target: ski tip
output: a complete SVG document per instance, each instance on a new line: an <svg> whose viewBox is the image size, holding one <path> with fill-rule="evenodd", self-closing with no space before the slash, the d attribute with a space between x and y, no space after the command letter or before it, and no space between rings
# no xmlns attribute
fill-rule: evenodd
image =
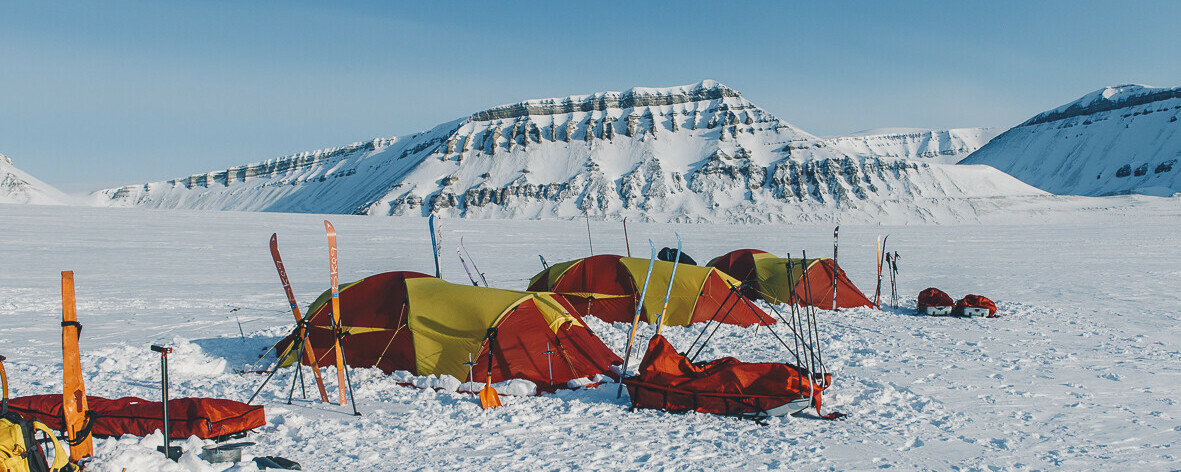
<svg viewBox="0 0 1181 472"><path fill-rule="evenodd" d="M273 233L270 239L270 242L273 244L277 242L277 233Z"/></svg>

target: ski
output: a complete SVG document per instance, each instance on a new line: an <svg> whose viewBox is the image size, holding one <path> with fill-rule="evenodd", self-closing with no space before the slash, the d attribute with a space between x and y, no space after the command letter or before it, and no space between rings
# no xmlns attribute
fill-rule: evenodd
<svg viewBox="0 0 1181 472"><path fill-rule="evenodd" d="M657 252L651 238L649 240L651 251L650 261L644 283L642 291L638 300L632 326L629 334L628 343L625 349L625 355L624 362L620 376L620 385L617 392L617 398L621 397L623 387L622 380L627 372L628 364L639 320L648 288L651 275L657 257Z"/></svg>
<svg viewBox="0 0 1181 472"><path fill-rule="evenodd" d="M467 259L471 261L472 268L480 278L484 285L484 287L490 287L483 272L479 269L474 257L472 257L463 242L463 239L461 235L459 246L462 250ZM469 278L471 278L471 274L469 272Z"/></svg>
<svg viewBox="0 0 1181 472"><path fill-rule="evenodd" d="M672 288L675 281L675 276L680 262L673 262L673 269L670 278L668 287L663 301L661 310L657 320L656 336L660 334L671 293ZM682 241L679 233L675 233L677 240L677 247L676 254L673 258L674 261L680 261L682 246Z"/></svg>
<svg viewBox="0 0 1181 472"><path fill-rule="evenodd" d="M330 402L322 376L315 358L314 351L311 345L301 311L294 295L277 246L277 233L271 235L270 244L270 251L277 271L284 289L289 304L297 324L297 335L304 348L305 360L312 369L322 401L326 403ZM298 369L299 359L296 359Z"/></svg>
<svg viewBox="0 0 1181 472"><path fill-rule="evenodd" d="M832 300L832 304L831 307L833 311L837 310L837 289L839 269L837 264L838 246L838 240L839 224L834 229L834 239L833 262Z"/></svg>
<svg viewBox="0 0 1181 472"><path fill-rule="evenodd" d="M337 237L334 227L329 221L325 220L324 222L329 244L330 277L332 316L334 344L333 348L335 356L338 378L338 388L340 405L346 404L346 384L344 359L340 344L340 334L341 330L340 319L338 280Z"/></svg>
<svg viewBox="0 0 1181 472"><path fill-rule="evenodd" d="M882 275L885 253L884 254L887 239L889 235L888 234L883 237L879 235L877 251L877 281L874 298L874 304L875 308L880 309L881 305L881 293Z"/></svg>
<svg viewBox="0 0 1181 472"><path fill-rule="evenodd" d="M548 270L549 266L547 262L543 256L539 254L539 258L544 270Z"/></svg>
<svg viewBox="0 0 1181 472"><path fill-rule="evenodd" d="M435 220L435 216L433 213L429 216L428 223L431 239L432 251L435 268L435 278L441 278L440 272L439 257L440 252L439 247L441 236L436 229Z"/></svg>
<svg viewBox="0 0 1181 472"><path fill-rule="evenodd" d="M472 285L478 287L479 285L473 276L464 257L463 253L461 250L461 246L457 245L456 249L457 255Z"/></svg>
<svg viewBox="0 0 1181 472"><path fill-rule="evenodd" d="M77 321L76 304L74 285L74 275L72 271L62 271L62 320L63 372L63 398L62 407L67 438L70 442L70 459L74 461L93 455L93 443L89 432L84 430L88 408L84 382L82 375L78 345L82 325ZM80 433L86 437L79 438Z"/></svg>

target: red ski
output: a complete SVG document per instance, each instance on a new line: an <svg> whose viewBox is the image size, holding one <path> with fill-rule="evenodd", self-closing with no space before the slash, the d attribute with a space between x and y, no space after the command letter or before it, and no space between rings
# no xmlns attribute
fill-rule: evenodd
<svg viewBox="0 0 1181 472"><path fill-rule="evenodd" d="M322 401L326 403L330 402L307 332L303 324L303 317L294 295L277 246L277 234L272 234L270 241L270 251L290 306L297 323L299 332L298 336L303 344L303 350L306 361L312 368Z"/></svg>
<svg viewBox="0 0 1181 472"><path fill-rule="evenodd" d="M336 230L329 221L325 220L324 223L329 243L329 253L332 313L334 330L334 351L338 376L338 386L340 405L346 404L346 374L343 355L340 344L340 335L341 331L339 301L337 252Z"/></svg>

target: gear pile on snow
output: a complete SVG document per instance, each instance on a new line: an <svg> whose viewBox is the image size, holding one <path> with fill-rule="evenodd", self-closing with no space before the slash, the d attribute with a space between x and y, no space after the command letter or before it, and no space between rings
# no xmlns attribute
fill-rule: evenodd
<svg viewBox="0 0 1181 472"><path fill-rule="evenodd" d="M705 363L693 363L685 355L678 353L663 336L657 335L652 338L637 375L624 379L633 407L665 410L675 412L693 411L736 416L782 416L800 411L814 405L819 412L823 386L810 380L808 371L786 363L746 363L732 357L726 357Z"/></svg>
<svg viewBox="0 0 1181 472"><path fill-rule="evenodd" d="M970 294L957 301L953 301L952 296L934 287L922 290L917 297L917 307L920 314L936 316L962 316L969 317L976 316L993 318L997 316L997 306L992 300L983 296Z"/></svg>

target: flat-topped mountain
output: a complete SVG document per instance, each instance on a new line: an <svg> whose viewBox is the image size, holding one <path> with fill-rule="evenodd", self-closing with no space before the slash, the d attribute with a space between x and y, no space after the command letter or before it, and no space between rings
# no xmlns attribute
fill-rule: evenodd
<svg viewBox="0 0 1181 472"><path fill-rule="evenodd" d="M981 203L992 197L1042 193L987 166L959 166L856 155L785 122L747 100L740 92L708 79L690 86L646 88L526 101L490 108L417 134L304 153L177 179L105 190L94 195L102 204L179 208L423 216L432 212L451 217L514 218L626 217L659 221L830 221L835 219L913 221L972 218Z"/></svg>

